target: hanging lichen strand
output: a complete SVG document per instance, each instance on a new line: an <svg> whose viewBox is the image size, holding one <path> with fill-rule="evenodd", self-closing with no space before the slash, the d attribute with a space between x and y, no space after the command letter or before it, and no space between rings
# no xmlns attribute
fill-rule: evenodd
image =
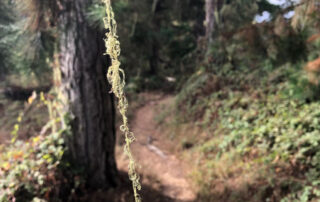
<svg viewBox="0 0 320 202"><path fill-rule="evenodd" d="M112 63L108 70L107 76L108 80L112 87L111 91L113 92L118 99L118 108L123 120L123 125L119 128L124 134L126 143L124 147L124 153L128 156L129 160L129 177L132 182L135 200L137 202L141 201L138 191L141 187L139 180L139 176L136 171L136 167L134 159L131 152L130 147L131 143L135 140L134 134L129 130L128 124L128 120L126 114L128 106L128 103L124 93L125 80L125 76L124 72L120 67L120 63L118 59L120 52L120 42L118 41L117 30L117 26L116 22L114 18L114 13L112 9L110 0L102 0L105 4L106 8L107 17L104 18L104 24L107 31L106 36L105 42L106 48L106 54L110 56Z"/></svg>

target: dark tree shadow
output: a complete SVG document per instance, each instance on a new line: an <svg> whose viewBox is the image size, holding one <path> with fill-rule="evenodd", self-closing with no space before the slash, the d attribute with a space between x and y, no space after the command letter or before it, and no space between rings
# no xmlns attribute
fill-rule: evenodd
<svg viewBox="0 0 320 202"><path fill-rule="evenodd" d="M128 174L124 172L120 171L119 173L120 177L120 184L117 188L109 190L103 190L92 192L83 197L78 199L77 201L86 202L134 202L132 187L131 183L128 178ZM139 192L142 198L142 202L188 202L174 199L164 195L161 190L157 190L145 184L142 184L142 190Z"/></svg>

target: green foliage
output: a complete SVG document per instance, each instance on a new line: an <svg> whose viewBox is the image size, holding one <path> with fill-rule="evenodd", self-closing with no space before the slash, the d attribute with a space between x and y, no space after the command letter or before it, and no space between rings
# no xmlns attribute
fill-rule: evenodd
<svg viewBox="0 0 320 202"><path fill-rule="evenodd" d="M302 201L319 200L320 152L320 129L319 125L320 119L319 86L310 83L306 73L303 69L307 60L311 61L319 57L319 40L308 44L307 39L314 34L319 33L319 24L317 20L317 10L310 14L310 6L308 16L303 10L304 6L296 8L297 15L291 21L283 18L281 7L272 6L265 1L254 1L253 5L244 3L240 0L223 4L218 12L216 30L205 59L198 66L194 73L183 86L176 99L176 117L179 123L186 122L194 123L209 134L204 138L198 138L193 152L201 156L197 168L201 170L201 174L197 176L201 189L199 198L209 201L215 197L214 188L219 181L217 178L228 179L237 178L251 172L256 172L259 177L249 176L254 179L265 185L252 187L258 192L253 196L241 196L247 199L285 201ZM265 10L271 11L272 16L271 21L259 24L252 24L254 14ZM304 25L303 29L290 25L299 24ZM235 189L231 194L237 194Z"/></svg>
<svg viewBox="0 0 320 202"><path fill-rule="evenodd" d="M311 102L319 100L319 98L320 86L315 85L310 83L307 77L305 72L302 72L296 69L295 70L289 78L288 88L284 93L290 97L304 101Z"/></svg>
<svg viewBox="0 0 320 202"><path fill-rule="evenodd" d="M267 11L273 14L274 12L275 14L275 12L280 10L280 7L276 5L271 4L266 0L259 0L261 1L257 1L257 2L259 9L259 13L262 13L263 11Z"/></svg>
<svg viewBox="0 0 320 202"><path fill-rule="evenodd" d="M50 121L43 127L39 135L33 137L25 142L17 139L17 133L19 129L19 124L23 118L23 114L19 115L17 122L12 133L13 136L12 143L6 147L2 146L1 149L0 164L1 170L0 174L1 178L0 183L0 201L6 202L13 201L31 201L38 199L49 200L49 197L59 197L60 186L63 182L63 176L61 171L59 168L65 164L62 158L65 151L65 145L63 135L70 133L70 129L68 126L68 120L58 112L58 101L46 99L42 93L41 95L41 100L48 108L50 117ZM29 107L38 102L34 101L35 97L29 99Z"/></svg>
<svg viewBox="0 0 320 202"><path fill-rule="evenodd" d="M203 31L202 23L204 14L202 11L203 7L203 1L177 1L173 4L172 1L151 1L147 0L137 1L120 0L113 3L116 19L122 25L118 27L119 31L119 39L122 45L122 52L120 60L129 76L127 78L129 85L139 89L157 89L167 85L171 85L166 79L166 77L173 77L178 80L189 72L195 67L188 68L184 67L192 60L186 61L189 56L197 48L197 38ZM90 7L87 15L90 22L95 26L103 27L100 17L106 14L100 3L96 1L96 4Z"/></svg>
<svg viewBox="0 0 320 202"><path fill-rule="evenodd" d="M47 9L45 9L51 1L47 2L43 4L35 1L1 1L0 22L0 70L1 76L9 74L21 74L28 75L32 74L36 75L39 80L41 80L43 74L51 71L50 67L53 57L53 53L56 40L55 35L55 28L54 24L50 25L49 20L52 20L54 14Z"/></svg>
<svg viewBox="0 0 320 202"><path fill-rule="evenodd" d="M248 158L253 151L259 151L255 161L263 163L268 169L279 164L289 164L295 172L302 173L297 177L305 179L299 183L289 183L289 191L285 189L281 191L281 197L285 197L282 201L306 201L317 198L319 190L318 181L320 174L320 145L320 103L316 99L317 92L305 79L301 78L302 71L289 64L276 68L267 61L263 63L264 67L253 73L253 79L260 75L264 75L264 79L256 80L251 80L252 76L244 70L220 74L220 78L201 71L192 76L177 98L178 116L184 121L197 121L198 125L213 133L208 140L198 145L198 151L204 155L208 164L212 161L213 165L225 158Z"/></svg>
<svg viewBox="0 0 320 202"><path fill-rule="evenodd" d="M103 18L106 14L104 6L101 4L97 3L95 4L94 4L90 7L89 7L86 15L88 20L91 24L91 26L101 29L105 28L104 27L103 20L102 20Z"/></svg>
<svg viewBox="0 0 320 202"><path fill-rule="evenodd" d="M248 1L244 0L237 0L233 1L230 1L230 3L224 3L224 4L219 12L219 22L217 26L218 26L219 30L221 30L229 32L239 28L240 27L244 24L252 21L259 9L259 7L256 0L252 0Z"/></svg>

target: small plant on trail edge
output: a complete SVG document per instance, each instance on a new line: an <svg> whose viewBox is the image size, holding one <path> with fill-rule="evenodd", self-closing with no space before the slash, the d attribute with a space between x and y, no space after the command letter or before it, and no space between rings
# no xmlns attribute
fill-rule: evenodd
<svg viewBox="0 0 320 202"><path fill-rule="evenodd" d="M129 177L132 182L135 200L137 202L141 201L140 195L138 194L138 190L141 190L141 186L139 180L139 176L136 171L136 164L132 155L130 147L131 143L135 140L134 134L129 130L128 123L128 119L126 113L128 108L128 104L127 99L124 93L125 81L125 76L124 72L120 67L120 63L118 58L120 55L120 42L118 41L117 30L117 24L114 17L114 13L112 9L110 0L103 0L106 7L107 17L103 19L106 30L107 30L105 42L106 48L106 52L105 54L110 56L111 60L111 65L108 70L107 76L108 80L112 87L111 91L113 92L118 99L118 108L122 117L123 125L119 128L124 134L126 143L124 147L124 151L129 159Z"/></svg>

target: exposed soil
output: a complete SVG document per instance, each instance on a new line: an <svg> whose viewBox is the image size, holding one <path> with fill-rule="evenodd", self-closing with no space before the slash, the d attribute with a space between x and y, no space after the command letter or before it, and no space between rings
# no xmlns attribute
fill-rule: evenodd
<svg viewBox="0 0 320 202"><path fill-rule="evenodd" d="M154 198L153 201L175 201L188 202L195 201L196 195L188 179L189 167L174 154L170 152L175 145L172 141L168 140L162 132L154 119L157 113L162 113L158 110L160 106L165 107L170 105L173 100L173 96L164 96L152 94L142 94L145 98L146 102L142 107L138 108L131 123L132 128L137 140L132 145L132 151L137 163L141 166L138 170L142 178L142 184L159 192L165 197L163 198ZM127 172L128 161L122 151L122 147L118 145L117 152L117 162L119 170L123 172ZM145 192L142 190L142 197Z"/></svg>

